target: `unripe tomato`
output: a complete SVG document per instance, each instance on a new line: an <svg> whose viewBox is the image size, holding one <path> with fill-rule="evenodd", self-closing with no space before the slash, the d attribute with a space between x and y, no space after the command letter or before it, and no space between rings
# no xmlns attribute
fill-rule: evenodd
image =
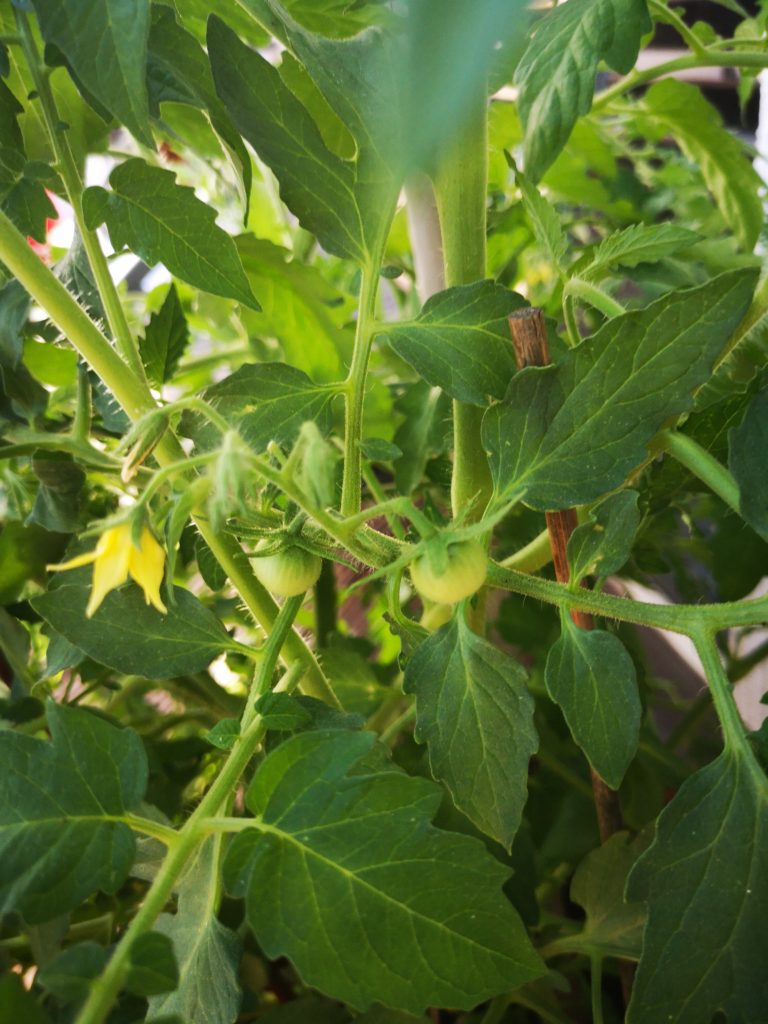
<svg viewBox="0 0 768 1024"><path fill-rule="evenodd" d="M414 560L410 567L411 578L418 592L424 597L439 604L453 604L474 594L484 583L487 571L487 554L480 544L473 540L453 541L439 548L427 551Z"/></svg>
<svg viewBox="0 0 768 1024"><path fill-rule="evenodd" d="M316 583L322 569L322 561L320 557L296 545L290 544L272 554L254 558L254 573L262 584L273 594L283 597L291 597L301 594ZM265 539L257 544L256 551L263 550L270 542Z"/></svg>

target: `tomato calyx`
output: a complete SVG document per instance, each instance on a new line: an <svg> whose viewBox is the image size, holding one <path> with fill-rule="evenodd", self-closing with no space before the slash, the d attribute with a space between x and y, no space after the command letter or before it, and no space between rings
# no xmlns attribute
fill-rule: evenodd
<svg viewBox="0 0 768 1024"><path fill-rule="evenodd" d="M472 539L460 540L437 536L424 545L423 552L415 558L410 567L411 578L416 589L422 597L437 604L450 605L471 596L483 585L487 572L487 553L480 543Z"/></svg>
<svg viewBox="0 0 768 1024"><path fill-rule="evenodd" d="M316 583L322 569L322 559L316 554L293 542L281 543L271 539L263 538L256 546L254 553L254 572L258 580L273 594L280 597L292 597L303 593Z"/></svg>

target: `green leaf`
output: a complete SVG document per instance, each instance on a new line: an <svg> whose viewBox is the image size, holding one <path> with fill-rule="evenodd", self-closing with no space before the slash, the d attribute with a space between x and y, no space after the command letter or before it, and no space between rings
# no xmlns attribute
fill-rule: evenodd
<svg viewBox="0 0 768 1024"><path fill-rule="evenodd" d="M563 148L578 117L589 112L598 65L601 59L617 72L626 73L632 68L638 53L641 36L652 28L645 0L570 0L547 13L536 27L516 71L515 81L519 89L519 110L525 129L524 152L524 171L533 182L538 181Z"/></svg>
<svg viewBox="0 0 768 1024"><path fill-rule="evenodd" d="M174 588L175 602L164 615L145 603L141 590L132 583L109 593L91 619L85 619L85 612L90 592L90 585L59 585L34 599L35 610L59 633L95 660L120 672L143 676L149 679L163 679L203 670L221 653L235 646L218 618L187 590Z"/></svg>
<svg viewBox="0 0 768 1024"><path fill-rule="evenodd" d="M403 454L394 464L395 480L398 490L405 494L411 494L421 483L429 458L442 453L446 447L446 433L450 428L451 406L447 395L422 380L406 388L396 403L396 410L404 416L404 421L395 433L394 441Z"/></svg>
<svg viewBox="0 0 768 1024"><path fill-rule="evenodd" d="M312 720L312 714L291 694L279 692L270 692L263 695L256 701L255 710L261 715L266 729L286 731L293 731L309 724Z"/></svg>
<svg viewBox="0 0 768 1024"><path fill-rule="evenodd" d="M156 931L172 940L179 971L179 983L176 991L150 997L147 1021L153 1021L166 1014L178 1014L183 1020L209 1024L231 1024L237 1017L241 999L238 970L242 945L237 935L218 921L216 911L219 894L219 857L220 839L210 838L201 847L192 865L185 874L178 893L178 909L175 915L164 914L157 920Z"/></svg>
<svg viewBox="0 0 768 1024"><path fill-rule="evenodd" d="M84 941L67 948L57 955L54 960L42 966L36 977L36 982L60 1001L66 1003L80 1001L86 997L93 981L102 971L108 959L108 952L105 947L94 941Z"/></svg>
<svg viewBox="0 0 768 1024"><path fill-rule="evenodd" d="M56 179L48 165L31 161L19 166L15 184L8 191L2 201L2 208L21 233L29 236L41 243L46 242L48 218L56 218L56 212L46 191L46 185L52 185Z"/></svg>
<svg viewBox="0 0 768 1024"><path fill-rule="evenodd" d="M307 30L293 18L286 5L274 0L244 0L246 7L287 46L304 66L331 107L346 126L357 143L357 159L355 163L355 194L362 221L362 234L369 252L377 252L391 221L402 179L404 158L401 77L403 56L402 42L398 37L375 26L348 39L331 39Z"/></svg>
<svg viewBox="0 0 768 1024"><path fill-rule="evenodd" d="M502 398L516 369L507 316L526 304L521 297L500 284L487 280L445 290L429 298L415 320L378 326L396 353L404 359L431 385L440 387L455 399L481 406L488 404L488 396Z"/></svg>
<svg viewBox="0 0 768 1024"><path fill-rule="evenodd" d="M638 862L628 879L627 898L648 901L648 923L644 932L643 953L635 980L627 1020L633 1024L654 1024L672 1019L677 1024L700 1024L721 1011L732 1024L762 1020L768 1000L768 973L764 970L768 875L763 864L768 843L768 783L747 748L727 748L718 759L686 780L659 818L654 843Z"/></svg>
<svg viewBox="0 0 768 1024"><path fill-rule="evenodd" d="M739 510L744 519L763 539L768 540L768 483L765 460L768 449L768 391L762 390L750 401L740 425L729 432L729 467L739 486Z"/></svg>
<svg viewBox="0 0 768 1024"><path fill-rule="evenodd" d="M272 170L279 181L282 199L306 229L312 232L330 253L362 263L364 259L365 247L362 223L355 195L355 164L340 159L327 148L317 126L306 109L283 82L278 71L256 51L246 45L214 14L208 22L208 49L216 90L238 129Z"/></svg>
<svg viewBox="0 0 768 1024"><path fill-rule="evenodd" d="M261 336L276 338L280 343L285 362L299 367L319 382L331 382L340 378L352 344L343 328L353 314L352 303L315 267L305 265L297 261L288 250L248 234L237 238L237 247L254 294L259 294L262 311L248 315L248 326L250 331Z"/></svg>
<svg viewBox="0 0 768 1024"><path fill-rule="evenodd" d="M483 832L510 850L526 801L529 760L539 746L533 723L534 702L527 689L524 669L512 658L474 633L460 613L420 645L407 664L404 682L405 691L416 695L416 739L427 743L432 774L446 785L457 807Z"/></svg>
<svg viewBox="0 0 768 1024"><path fill-rule="evenodd" d="M634 267L640 264L656 262L694 244L700 237L695 233L671 223L663 223L656 225L634 224L624 230L608 235L593 252L589 261L580 273L582 277L595 277L615 266Z"/></svg>
<svg viewBox="0 0 768 1024"><path fill-rule="evenodd" d="M551 698L560 706L575 741L584 752L591 765L611 788L617 790L637 750L642 710L638 693L634 663L617 636L602 630L582 630L572 623L569 614L562 615L562 635L549 651L545 671L546 688Z"/></svg>
<svg viewBox="0 0 768 1024"><path fill-rule="evenodd" d="M698 287L668 294L646 308L610 319L597 333L563 355L556 366L524 369L514 377L504 401L485 412L482 440L489 454L495 490L504 501L522 498L533 508L552 511L588 502L619 486L646 455L646 445L668 417L691 408L693 391L707 379L713 363L748 306L756 278L752 269L727 272Z"/></svg>
<svg viewBox="0 0 768 1024"><path fill-rule="evenodd" d="M624 896L625 883L630 870L648 844L649 838L645 832L633 839L625 832L619 832L610 837L605 844L589 853L579 865L573 877L570 892L570 898L587 912L583 930L575 936L567 936L561 942L570 951L581 951L589 955L596 949L603 955L638 960L642 946L643 930L646 918L645 907L641 902L626 902Z"/></svg>
<svg viewBox="0 0 768 1024"><path fill-rule="evenodd" d="M179 982L179 970L175 959L172 939L158 931L150 931L137 936L131 943L129 965L124 984L126 991L139 996L157 996L174 990Z"/></svg>
<svg viewBox="0 0 768 1024"><path fill-rule="evenodd" d="M161 261L173 275L202 290L236 300L256 310L260 308L252 294L233 240L215 223L216 212L197 198L192 188L176 185L173 172L150 166L138 158L132 158L117 166L110 175L111 192L96 186L86 189L83 195L83 209L87 225L91 230L106 221L112 243L116 249L127 247L151 265Z"/></svg>
<svg viewBox="0 0 768 1024"><path fill-rule="evenodd" d="M29 295L20 283L14 279L5 284L0 290L0 365L12 367L16 367L21 359L23 353L24 337L23 329L27 322L30 303Z"/></svg>
<svg viewBox="0 0 768 1024"><path fill-rule="evenodd" d="M762 182L750 161L745 147L739 139L724 128L718 111L707 101L698 88L690 84L672 79L666 79L653 85L645 94L643 104L651 116L651 124L668 130L689 160L699 169L725 220L746 250L751 251L759 235L763 217L762 200L759 194Z"/></svg>
<svg viewBox="0 0 768 1024"><path fill-rule="evenodd" d="M189 341L189 330L175 286L172 282L160 310L152 315L144 336L139 342L142 361L150 381L157 387L171 378Z"/></svg>
<svg viewBox="0 0 768 1024"><path fill-rule="evenodd" d="M222 750L228 750L232 748L240 735L240 724L239 719L233 718L225 718L218 721L205 735L205 739L215 747Z"/></svg>
<svg viewBox="0 0 768 1024"><path fill-rule="evenodd" d="M284 954L294 962L304 982L361 1010L376 1002L417 1013L432 1004L466 1009L541 975L543 968L516 913L500 893L506 872L475 839L436 830L429 823L440 802L440 790L426 780L411 778L394 769L373 771L366 766L376 738L369 732L317 732L300 734L282 744L260 764L245 800L255 816L252 829L241 831L231 843L224 865L225 883L233 894L246 897L247 917L261 948L272 959Z"/></svg>
<svg viewBox="0 0 768 1024"><path fill-rule="evenodd" d="M577 583L590 574L605 577L619 571L627 561L640 523L640 514L637 507L638 493L631 490L624 490L605 499L596 507L590 510L588 520L576 528L568 541L567 553L572 581Z"/></svg>
<svg viewBox="0 0 768 1024"><path fill-rule="evenodd" d="M118 728L93 713L48 702L47 715L52 741L48 742L15 732L5 732L0 752L0 910L18 910L29 923L43 922L74 908L97 890L115 893L130 871L135 852L135 839L128 825L112 819L135 807L143 797L147 780L147 766L143 746L136 732Z"/></svg>
<svg viewBox="0 0 768 1024"><path fill-rule="evenodd" d="M244 210L247 217L252 179L251 159L244 144L216 93L206 54L193 35L180 24L172 7L157 3L152 6L148 46L148 63L147 72L151 111L159 114L159 104L165 99L203 108L239 176Z"/></svg>
<svg viewBox="0 0 768 1024"><path fill-rule="evenodd" d="M154 144L149 126L146 80L147 43L150 7L149 0L91 0L85 12L80 0L34 0L33 5L46 43L55 45L64 54L78 81L122 124L143 144L153 149Z"/></svg>
<svg viewBox="0 0 768 1024"><path fill-rule="evenodd" d="M50 531L64 533L76 531L81 524L80 507L80 497L85 479L85 474L69 455L55 452L36 452L32 459L32 468L40 483L32 511L26 520L26 524L36 523Z"/></svg>
<svg viewBox="0 0 768 1024"><path fill-rule="evenodd" d="M256 450L262 451L272 439L281 444L289 444L295 440L303 423L308 420L315 421L322 432L330 430L330 403L332 392L315 384L300 369L281 363L245 364L233 374L206 390L203 395L228 421L237 426L244 440ZM218 435L211 427L204 427L192 434L198 444L204 446L218 443ZM193 416L185 420L185 430L197 421Z"/></svg>
<svg viewBox="0 0 768 1024"><path fill-rule="evenodd" d="M544 198L534 184L515 167L515 182L521 193L525 210L537 240L556 270L560 271L567 249L567 242L558 213L553 204Z"/></svg>

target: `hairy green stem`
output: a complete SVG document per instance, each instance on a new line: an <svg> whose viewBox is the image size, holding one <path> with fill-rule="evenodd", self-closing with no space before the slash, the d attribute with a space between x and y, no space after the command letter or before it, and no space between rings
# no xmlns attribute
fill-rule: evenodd
<svg viewBox="0 0 768 1024"><path fill-rule="evenodd" d="M46 70L42 65L26 14L17 9L16 16L23 43L25 55L40 101L52 149L56 158L59 175L64 185L97 287L104 306L104 312L120 353L139 379L144 380L144 370L137 345L127 321L125 313L96 234L87 227L83 213L82 200L83 182L66 135L67 129L60 120Z"/></svg>
<svg viewBox="0 0 768 1024"><path fill-rule="evenodd" d="M569 610L578 610L611 619L662 629L692 637L702 629L717 630L732 626L764 625L768 620L768 598L698 605L657 605L583 589L571 591L567 586L490 563L487 581L489 585L512 591Z"/></svg>
<svg viewBox="0 0 768 1024"><path fill-rule="evenodd" d="M623 306L602 289L578 277L574 277L569 280L564 289L564 298L577 297L588 303L609 318L622 315L626 312Z"/></svg>
<svg viewBox="0 0 768 1024"><path fill-rule="evenodd" d="M345 383L345 414L344 459L341 506L342 516L357 514L361 506L362 457L360 446L362 435L366 380L373 332L374 312L378 289L378 265L370 265L362 270L359 306L352 360L348 376Z"/></svg>
<svg viewBox="0 0 768 1024"><path fill-rule="evenodd" d="M726 675L714 637L715 631L704 627L693 630L690 634L696 648L707 681L714 705L722 726L726 749L741 749L745 747L744 728L738 709L733 698L731 683Z"/></svg>
<svg viewBox="0 0 768 1024"><path fill-rule="evenodd" d="M269 691L278 660L283 646L291 634L294 621L303 603L304 593L286 599L277 617L261 654L261 661L258 676L251 687L241 721L243 730L247 730L257 716L255 706L259 698Z"/></svg>
<svg viewBox="0 0 768 1024"><path fill-rule="evenodd" d="M686 434L673 430L666 430L657 437L661 447L699 479L705 483L734 511L739 514L740 497L738 485L729 471L703 447Z"/></svg>

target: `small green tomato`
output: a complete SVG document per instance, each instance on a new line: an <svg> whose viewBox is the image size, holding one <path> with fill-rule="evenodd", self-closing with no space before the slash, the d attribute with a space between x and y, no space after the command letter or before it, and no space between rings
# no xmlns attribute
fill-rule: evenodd
<svg viewBox="0 0 768 1024"><path fill-rule="evenodd" d="M290 544L273 554L254 558L254 573L262 584L273 594L282 597L291 597L301 594L316 583L321 571L322 561L320 557L296 545ZM256 553L268 546L269 542L265 538L256 545Z"/></svg>
<svg viewBox="0 0 768 1024"><path fill-rule="evenodd" d="M412 581L422 597L439 604L453 604L474 594L484 583L487 571L487 554L480 544L473 540L461 540L428 550L411 563L410 570Z"/></svg>

